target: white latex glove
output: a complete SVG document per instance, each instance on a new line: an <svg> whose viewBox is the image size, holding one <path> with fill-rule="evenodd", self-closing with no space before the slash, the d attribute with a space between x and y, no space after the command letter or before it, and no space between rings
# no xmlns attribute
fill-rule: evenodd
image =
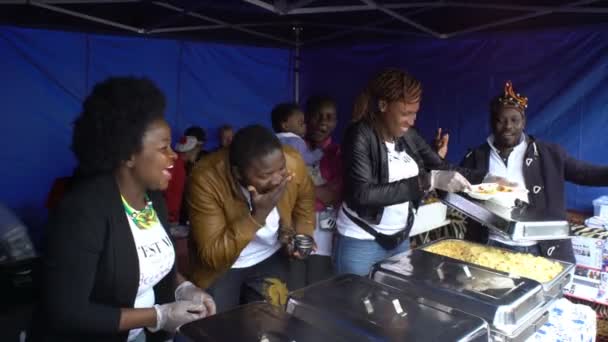
<svg viewBox="0 0 608 342"><path fill-rule="evenodd" d="M155 332L162 329L163 330L174 334L179 326L205 317L206 313L205 307L200 303L196 303L189 301L177 301L175 302L159 305L154 305L154 309L156 310L157 320L157 324L155 328L149 328L150 331Z"/></svg>
<svg viewBox="0 0 608 342"><path fill-rule="evenodd" d="M470 189L471 185L466 178L459 173L455 171L432 170L431 173L431 189L437 189L449 192L460 192L465 190Z"/></svg>
<svg viewBox="0 0 608 342"><path fill-rule="evenodd" d="M507 179L503 177L498 176L491 174L489 174L484 178L483 183L496 183L500 185L505 186L516 188L519 187L519 183L515 182L511 182Z"/></svg>
<svg viewBox="0 0 608 342"><path fill-rule="evenodd" d="M175 295L175 300L184 300L191 301L195 303L203 304L206 312L206 316L210 315L214 315L216 312L216 305L212 297L207 293L189 281L185 281L176 288Z"/></svg>

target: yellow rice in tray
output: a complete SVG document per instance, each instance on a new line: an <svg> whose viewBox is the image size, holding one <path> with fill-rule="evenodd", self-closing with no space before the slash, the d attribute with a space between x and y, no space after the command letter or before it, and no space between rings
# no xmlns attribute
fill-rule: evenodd
<svg viewBox="0 0 608 342"><path fill-rule="evenodd" d="M426 251L490 268L522 277L532 279L542 283L548 282L555 278L563 269L559 263L543 257L534 256L530 254L520 253L507 251L487 246L475 244L460 240L445 240L424 248Z"/></svg>

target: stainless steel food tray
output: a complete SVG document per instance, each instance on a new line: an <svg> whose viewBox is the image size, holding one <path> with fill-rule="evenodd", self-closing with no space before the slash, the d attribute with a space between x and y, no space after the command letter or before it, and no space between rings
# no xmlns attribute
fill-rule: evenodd
<svg viewBox="0 0 608 342"><path fill-rule="evenodd" d="M559 263L562 267L562 271L549 282L540 283L543 288L544 295L547 301L550 300L560 298L563 296L563 290L566 286L573 278L575 265L570 263L559 260L552 259L550 260ZM420 249L424 249L433 245L438 244L444 241L457 240L452 238L444 238L437 240L418 247ZM519 253L514 251L509 250L498 247L490 246L493 248L505 251L511 253ZM462 241L469 244L480 245L478 243L467 241Z"/></svg>
<svg viewBox="0 0 608 342"><path fill-rule="evenodd" d="M518 328L508 333L506 333L493 327L491 328L490 337L490 341L495 342L525 342L547 322L549 317L549 310L554 301L551 301L546 303L538 310L531 315L525 320L521 324Z"/></svg>
<svg viewBox="0 0 608 342"><path fill-rule="evenodd" d="M179 329L179 335L190 341L202 342L235 341L270 342L304 342L308 341L331 342L337 341L344 342L356 341L357 342L370 341L360 337L354 337L341 335L341 330L331 325L331 322L324 322L316 327L288 314L281 308L274 307L266 303L260 302L245 305L234 309L183 325Z"/></svg>
<svg viewBox="0 0 608 342"><path fill-rule="evenodd" d="M344 333L353 333L367 338L371 341L473 341L477 342L488 341L489 335L489 324L480 318L460 311L429 305L416 300L405 293L373 281L373 280L351 274L338 276L328 280L291 293L288 300L287 312L315 326L331 321L333 326L345 327Z"/></svg>
<svg viewBox="0 0 608 342"><path fill-rule="evenodd" d="M470 198L464 194L450 193L438 191L439 196L442 202L448 206L461 212L472 219L489 228L498 234L506 238L517 240L549 240L566 239L570 237L570 227L567 221L557 218L548 216L543 212L537 211L533 208L524 206L512 208L507 208L495 203L491 201L483 201Z"/></svg>
<svg viewBox="0 0 608 342"><path fill-rule="evenodd" d="M432 302L480 317L487 321L493 329L506 336L513 336L524 327L525 323L543 314L542 310L546 303L542 286L536 281L524 278L510 276L501 272L442 256L419 249L415 249L394 256L374 265L370 274L374 280Z"/></svg>

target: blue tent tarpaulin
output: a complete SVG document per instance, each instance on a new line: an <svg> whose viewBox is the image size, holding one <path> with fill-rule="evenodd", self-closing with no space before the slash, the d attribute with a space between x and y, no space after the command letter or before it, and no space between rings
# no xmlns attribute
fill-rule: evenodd
<svg viewBox="0 0 608 342"><path fill-rule="evenodd" d="M275 103L289 100L293 93L292 71L290 67L291 51L286 49L237 46L115 36L109 36L5 27L0 27L0 77L2 113L0 162L3 166L0 179L0 201L15 210L29 225L35 225L44 220L44 202L54 178L70 175L76 163L70 149L72 122L79 112L82 102L95 83L110 76L131 75L148 77L157 83L167 97L166 117L173 129L173 138L178 138L186 127L196 124L208 129L211 140L206 148L213 149L217 143L216 129L224 123L239 127L255 122L270 126L270 110Z"/></svg>

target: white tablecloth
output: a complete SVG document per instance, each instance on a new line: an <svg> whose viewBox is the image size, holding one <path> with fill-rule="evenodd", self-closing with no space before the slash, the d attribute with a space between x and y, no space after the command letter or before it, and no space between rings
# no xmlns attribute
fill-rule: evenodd
<svg viewBox="0 0 608 342"><path fill-rule="evenodd" d="M597 325L596 320L596 312L590 307L580 304L575 304L563 298L556 301L550 310L548 322L544 325L532 336L526 342L546 342L550 341L569 342L594 342L596 338Z"/></svg>

